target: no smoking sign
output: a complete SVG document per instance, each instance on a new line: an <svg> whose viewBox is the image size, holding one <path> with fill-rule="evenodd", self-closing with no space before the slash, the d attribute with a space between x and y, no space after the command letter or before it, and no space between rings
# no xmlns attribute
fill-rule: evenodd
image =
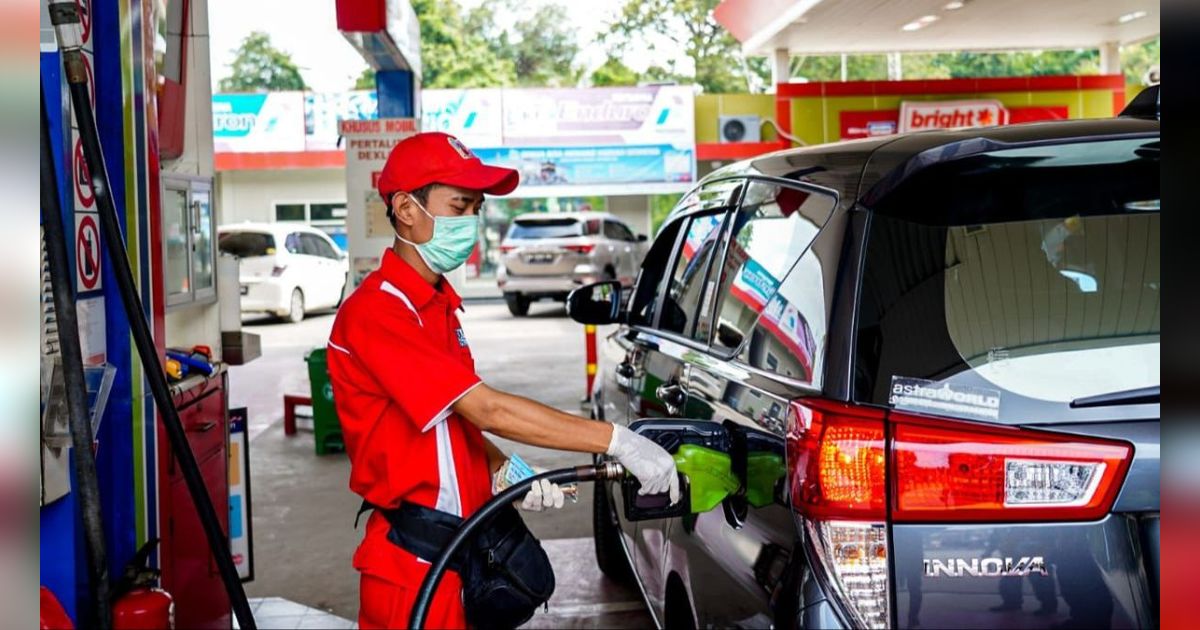
<svg viewBox="0 0 1200 630"><path fill-rule="evenodd" d="M97 291L102 288L101 277L101 253L100 236L98 226L98 215L94 213L76 213L76 236L75 240L76 250L77 292Z"/></svg>

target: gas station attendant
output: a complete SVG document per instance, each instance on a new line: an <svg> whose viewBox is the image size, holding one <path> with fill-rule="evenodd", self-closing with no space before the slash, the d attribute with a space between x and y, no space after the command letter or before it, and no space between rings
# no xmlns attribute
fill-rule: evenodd
<svg viewBox="0 0 1200 630"><path fill-rule="evenodd" d="M352 563L360 573L360 628L405 627L419 587L433 557L420 557L409 551L422 546L399 544L422 537L422 520L446 515L467 518L492 496L492 477L508 458L482 432L539 447L611 455L640 481L645 494L670 492L672 501L679 499L678 479L672 457L655 443L619 426L564 413L529 399L488 388L475 373L472 355L456 313L463 302L443 275L464 264L477 243L479 213L486 194L505 195L517 188L519 176L515 170L486 165L453 136L433 132L414 135L396 144L377 182L395 233L394 245L383 253L380 268L369 274L339 309L328 343L329 372L351 467L350 488L374 509ZM465 627L459 575L449 571L433 598L427 627ZM563 506L563 492L555 484L535 484L521 505L529 510Z"/></svg>

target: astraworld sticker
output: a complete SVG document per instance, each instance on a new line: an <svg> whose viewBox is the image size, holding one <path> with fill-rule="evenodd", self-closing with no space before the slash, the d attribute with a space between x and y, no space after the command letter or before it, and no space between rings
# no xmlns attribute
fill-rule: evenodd
<svg viewBox="0 0 1200 630"><path fill-rule="evenodd" d="M893 376L888 401L892 408L952 415L958 417L986 420L998 420L1001 401L1001 391L994 389L964 385L956 385L923 379L899 376Z"/></svg>

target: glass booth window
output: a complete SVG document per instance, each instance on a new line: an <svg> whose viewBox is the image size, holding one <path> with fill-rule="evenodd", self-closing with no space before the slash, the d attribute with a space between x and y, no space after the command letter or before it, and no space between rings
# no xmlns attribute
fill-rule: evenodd
<svg viewBox="0 0 1200 630"><path fill-rule="evenodd" d="M164 233L163 244L166 261L164 279L167 296L185 296L190 292L189 269L188 191L168 187L163 203Z"/></svg>
<svg viewBox="0 0 1200 630"><path fill-rule="evenodd" d="M209 191L194 191L192 202L193 217L194 259L193 279L196 291L210 290L215 287L213 240L213 228L212 211Z"/></svg>
<svg viewBox="0 0 1200 630"><path fill-rule="evenodd" d="M162 236L163 249L164 281L168 306L215 300L215 223L211 201L211 182L170 177L164 181Z"/></svg>

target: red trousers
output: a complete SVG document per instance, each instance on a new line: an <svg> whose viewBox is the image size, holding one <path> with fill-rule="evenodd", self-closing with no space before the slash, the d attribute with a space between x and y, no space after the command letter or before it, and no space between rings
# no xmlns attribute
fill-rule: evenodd
<svg viewBox="0 0 1200 630"><path fill-rule="evenodd" d="M367 534L355 554L354 565L360 573L360 606L358 622L362 630L381 628L407 628L416 595L430 565L386 540L387 526L382 516L373 513L368 522ZM466 628L466 620L461 595L462 587L460 577L452 571L446 571L431 602L425 624L425 628Z"/></svg>

